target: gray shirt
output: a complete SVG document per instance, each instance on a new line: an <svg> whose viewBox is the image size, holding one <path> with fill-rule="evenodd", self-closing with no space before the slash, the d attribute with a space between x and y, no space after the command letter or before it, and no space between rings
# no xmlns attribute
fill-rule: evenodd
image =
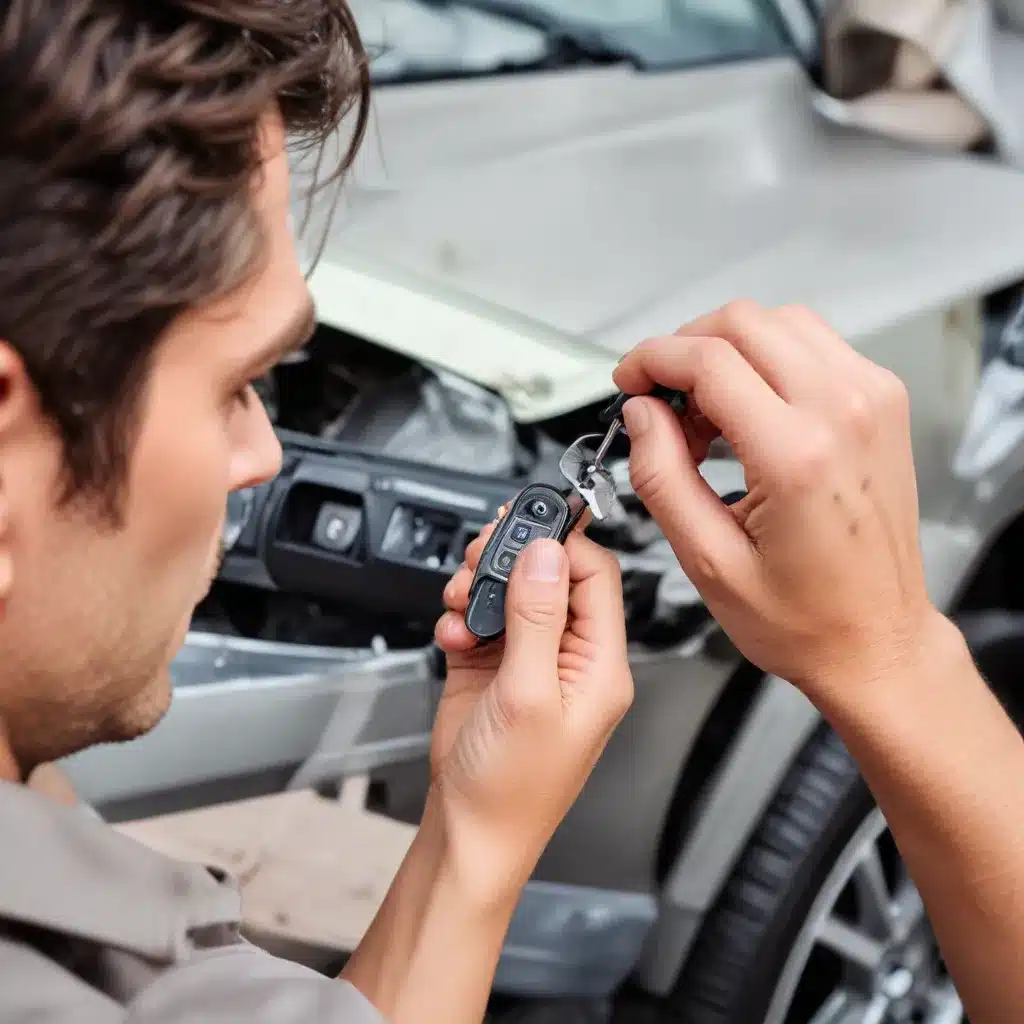
<svg viewBox="0 0 1024 1024"><path fill-rule="evenodd" d="M245 941L239 933L241 902L237 886L220 871L175 862L123 835L80 810L64 807L21 786L0 782L0 1023L5 1024L219 1024L237 1021L252 1024L380 1024L384 1018L353 986L272 956Z"/></svg>

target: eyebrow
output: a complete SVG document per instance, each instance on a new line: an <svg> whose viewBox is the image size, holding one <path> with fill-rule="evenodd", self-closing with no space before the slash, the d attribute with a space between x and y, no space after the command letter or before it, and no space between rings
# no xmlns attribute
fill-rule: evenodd
<svg viewBox="0 0 1024 1024"><path fill-rule="evenodd" d="M247 361L248 371L252 375L257 375L260 371L267 370L287 356L302 349L311 339L317 327L316 306L310 297L291 321L269 342L255 355Z"/></svg>

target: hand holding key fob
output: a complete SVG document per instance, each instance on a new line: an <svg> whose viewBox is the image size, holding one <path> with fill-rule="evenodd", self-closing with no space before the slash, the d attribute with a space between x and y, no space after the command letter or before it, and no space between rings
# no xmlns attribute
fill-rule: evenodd
<svg viewBox="0 0 1024 1024"><path fill-rule="evenodd" d="M598 416L607 429L603 435L585 435L568 447L558 466L573 490L567 496L547 484L532 484L520 493L487 541L473 580L465 620L468 629L481 643L496 640L503 635L505 627L505 599L509 576L519 553L533 540L549 536L562 544L589 506L596 520L606 519L614 498L614 482L602 463L614 440L623 428L622 409L631 396L621 392ZM687 397L685 393L657 385L649 394L666 402L679 414L687 408ZM739 490L723 499L730 504L743 498L747 492Z"/></svg>
<svg viewBox="0 0 1024 1024"><path fill-rule="evenodd" d="M505 631L505 598L510 574L519 554L532 541L542 538L551 538L563 543L586 509L586 504L572 495L567 499L555 488L545 484L533 484L521 491L489 537L482 553L471 587L465 619L467 628L481 643L499 639Z"/></svg>

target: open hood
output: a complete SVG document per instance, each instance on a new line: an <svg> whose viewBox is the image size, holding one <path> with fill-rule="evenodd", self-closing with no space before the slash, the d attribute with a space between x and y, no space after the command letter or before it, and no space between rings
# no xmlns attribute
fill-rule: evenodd
<svg viewBox="0 0 1024 1024"><path fill-rule="evenodd" d="M325 321L498 388L522 420L540 419L610 392L613 360L644 336L660 333L741 295L767 303L799 302L812 306L855 341L920 312L943 307L1024 276L1024 175L988 159L918 150L836 128L814 113L805 74L793 60L771 59L672 73L640 74L622 66L377 89L370 133L345 190L313 286Z"/></svg>

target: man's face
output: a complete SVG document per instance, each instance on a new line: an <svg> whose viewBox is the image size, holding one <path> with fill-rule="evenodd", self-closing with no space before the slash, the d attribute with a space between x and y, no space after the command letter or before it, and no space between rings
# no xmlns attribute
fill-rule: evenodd
<svg viewBox="0 0 1024 1024"><path fill-rule="evenodd" d="M171 701L168 666L182 643L193 611L216 573L226 497L230 490L261 484L279 471L281 450L261 404L248 384L309 337L314 313L295 249L288 217L288 171L279 128L268 130L266 169L255 197L267 239L266 261L258 277L234 294L178 319L157 347L128 474L122 528L114 529L85 505L57 506L62 452L56 431L40 412L35 393L13 349L0 341L0 723L23 770L98 742L130 739L154 727Z"/></svg>

